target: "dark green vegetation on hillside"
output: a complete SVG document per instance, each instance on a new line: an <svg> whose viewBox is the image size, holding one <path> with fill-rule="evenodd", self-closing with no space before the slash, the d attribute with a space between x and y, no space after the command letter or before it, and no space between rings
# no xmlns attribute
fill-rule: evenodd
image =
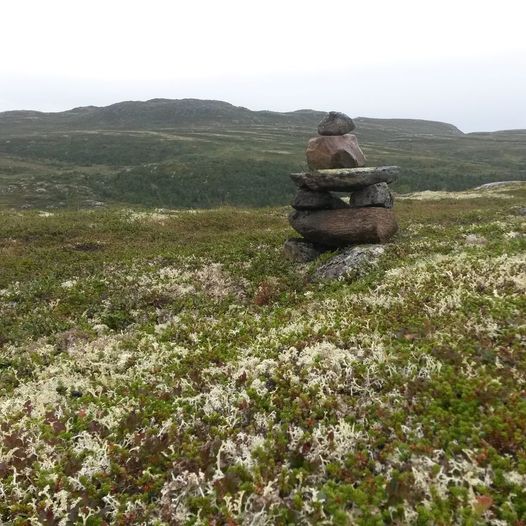
<svg viewBox="0 0 526 526"><path fill-rule="evenodd" d="M155 99L147 102L125 102L102 108L88 107L61 113L15 112L0 113L0 206L40 208L93 206L98 203L128 203L159 207L211 207L221 205L261 206L287 204L295 190L287 174L304 168L304 148L324 113L308 110L286 113L261 111L257 112L216 101ZM403 177L393 188L400 193L421 190L461 190L492 181L526 179L526 131L464 134L452 125L435 122L404 119L374 119L358 118L356 133L370 164L399 164L403 170Z"/></svg>
<svg viewBox="0 0 526 526"><path fill-rule="evenodd" d="M126 209L45 212L0 212L0 523L18 526L29 524L231 524L324 524L351 525L524 524L526 520L526 366L524 313L526 309L526 224L519 210L526 204L526 188L520 186L441 197L441 201L400 200L395 207L402 227L376 270L348 282L313 284L307 279L316 264L303 270L282 258L281 246L292 232L285 221L286 209L181 211Z"/></svg>

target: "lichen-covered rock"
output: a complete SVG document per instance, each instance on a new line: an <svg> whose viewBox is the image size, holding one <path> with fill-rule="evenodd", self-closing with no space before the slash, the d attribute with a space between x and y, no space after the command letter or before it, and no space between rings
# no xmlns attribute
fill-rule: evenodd
<svg viewBox="0 0 526 526"><path fill-rule="evenodd" d="M335 210L293 211L289 216L289 221L292 227L306 239L310 241L332 247L338 247L361 243L384 243L394 235L398 229L396 219L392 209L371 207L367 208L350 208Z"/></svg>
<svg viewBox="0 0 526 526"><path fill-rule="evenodd" d="M310 168L315 170L323 169L346 168L360 167L365 166L366 160L355 136L350 134L338 136L326 136L316 137L309 140L306 152L307 163Z"/></svg>
<svg viewBox="0 0 526 526"><path fill-rule="evenodd" d="M348 134L355 129L355 125L352 119L344 113L332 111L318 124L318 133L323 136L335 136Z"/></svg>
<svg viewBox="0 0 526 526"><path fill-rule="evenodd" d="M284 256L290 260L299 263L305 263L314 260L320 256L324 250L324 247L300 238L290 238L285 243L283 249Z"/></svg>
<svg viewBox="0 0 526 526"><path fill-rule="evenodd" d="M378 183L352 193L350 197L350 206L355 208L362 207L377 207L392 208L394 200L387 183Z"/></svg>
<svg viewBox="0 0 526 526"><path fill-rule="evenodd" d="M309 189L315 191L352 191L359 190L368 186L383 182L390 183L396 180L399 170L398 166L384 166L382 167L368 167L340 169L329 169L303 173L294 173L290 174L291 179L300 187Z"/></svg>
<svg viewBox="0 0 526 526"><path fill-rule="evenodd" d="M350 205L338 197L328 192L323 191L321 192L300 188L297 193L292 203L292 207L298 210L325 209L333 209L346 208Z"/></svg>
<svg viewBox="0 0 526 526"><path fill-rule="evenodd" d="M347 249L332 258L316 270L312 278L313 281L317 281L348 278L361 275L377 264L379 259L385 252L385 247L381 245L359 245Z"/></svg>

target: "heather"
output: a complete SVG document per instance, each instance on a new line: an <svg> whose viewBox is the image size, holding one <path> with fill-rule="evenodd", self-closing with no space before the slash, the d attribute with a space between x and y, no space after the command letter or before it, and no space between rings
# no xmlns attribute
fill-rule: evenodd
<svg viewBox="0 0 526 526"><path fill-rule="evenodd" d="M526 361L525 346L526 248L525 189L521 184L455 193L443 192L397 196L396 211L401 228L376 266L341 281L312 282L310 277L330 254L311 264L297 265L282 257L282 242L293 233L286 221L287 208L193 210L116 208L70 211L1 211L0 237L0 522L17 525L34 524L364 524L523 524L526 519Z"/></svg>

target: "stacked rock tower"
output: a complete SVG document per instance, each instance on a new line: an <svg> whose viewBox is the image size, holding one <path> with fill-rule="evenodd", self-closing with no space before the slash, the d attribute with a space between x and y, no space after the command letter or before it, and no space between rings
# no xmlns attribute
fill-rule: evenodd
<svg viewBox="0 0 526 526"><path fill-rule="evenodd" d="M306 155L309 171L304 173L294 173L290 176L299 188L291 206L295 209L289 216L290 225L301 235L303 239L289 239L285 245L285 252L294 259L306 261L314 258L325 250L359 244L384 243L395 234L398 228L393 209L393 198L388 185L396 180L399 170L397 166L365 167L366 159L358 144L356 136L350 133L356 127L351 118L339 112L331 112L318 125L318 136L309 140ZM351 193L348 202L332 192Z"/></svg>

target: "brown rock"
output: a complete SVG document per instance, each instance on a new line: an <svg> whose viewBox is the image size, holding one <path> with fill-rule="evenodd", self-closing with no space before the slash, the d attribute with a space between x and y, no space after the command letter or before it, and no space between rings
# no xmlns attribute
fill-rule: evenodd
<svg viewBox="0 0 526 526"><path fill-rule="evenodd" d="M351 168L365 166L366 159L358 144L355 135L349 134L338 136L328 136L316 137L309 140L306 152L307 163L311 169Z"/></svg>
<svg viewBox="0 0 526 526"><path fill-rule="evenodd" d="M328 246L335 247L361 243L384 243L397 232L398 226L392 209L371 207L367 208L351 208L335 210L295 211L289 215L289 221L292 227L306 239L310 241Z"/></svg>
<svg viewBox="0 0 526 526"><path fill-rule="evenodd" d="M294 173L290 174L291 179L300 187L309 189L315 191L350 191L359 190L368 186L383 182L388 183L395 181L399 172L399 168L395 166L387 166L383 167L372 167L362 168L321 170L310 173Z"/></svg>
<svg viewBox="0 0 526 526"><path fill-rule="evenodd" d="M355 129L355 125L352 119L343 113L331 111L319 124L318 127L318 133L323 136L331 136L344 135L349 133Z"/></svg>
<svg viewBox="0 0 526 526"><path fill-rule="evenodd" d="M347 208L349 205L341 199L328 192L319 192L306 189L300 188L297 193L292 203L292 207L298 210L329 209Z"/></svg>

